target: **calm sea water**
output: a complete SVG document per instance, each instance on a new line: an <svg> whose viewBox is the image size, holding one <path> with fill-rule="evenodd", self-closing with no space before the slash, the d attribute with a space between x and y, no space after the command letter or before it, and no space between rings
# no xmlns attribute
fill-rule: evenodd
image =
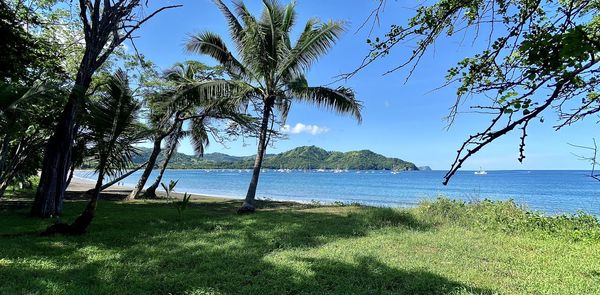
<svg viewBox="0 0 600 295"><path fill-rule="evenodd" d="M461 171L453 178L448 186L442 186L443 171L392 173L388 171L353 171L337 173L331 172L302 171L282 172L267 170L261 174L257 193L258 197L280 200L335 202L357 202L370 205L399 207L416 205L423 200L444 196L465 200L481 200L486 198L496 200L512 199L530 209L544 212L548 214L575 213L578 209L600 216L600 182L590 179L588 171L489 171L487 175L476 175L471 171ZM251 175L250 170L166 170L164 181L179 180L176 191L218 196L223 196L244 198ZM142 172L138 171L123 181L128 186L134 186ZM94 173L89 171L76 171L76 176L82 178L94 178ZM156 170L149 180L155 180Z"/></svg>

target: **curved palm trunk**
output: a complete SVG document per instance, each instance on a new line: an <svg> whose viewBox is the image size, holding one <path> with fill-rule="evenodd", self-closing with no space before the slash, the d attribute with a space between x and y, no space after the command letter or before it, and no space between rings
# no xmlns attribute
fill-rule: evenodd
<svg viewBox="0 0 600 295"><path fill-rule="evenodd" d="M144 196L147 198L156 198L156 190L158 187L161 181L165 171L172 156L175 153L177 146L176 142L172 142L170 146L164 162L163 162L158 175L156 179L152 185L146 189ZM182 128L180 126L179 129L175 132L179 132Z"/></svg>
<svg viewBox="0 0 600 295"><path fill-rule="evenodd" d="M91 198L86 207L80 216L70 225L72 231L68 234L75 235L80 235L86 232L93 219L95 216L97 205L99 198L101 190L104 175L104 171L102 171L98 178Z"/></svg>
<svg viewBox="0 0 600 295"><path fill-rule="evenodd" d="M274 99L268 98L264 107L260 130L259 138L257 148L257 153L253 169L253 173L244 202L241 208L238 209L238 213L242 214L245 213L253 213L255 210L255 199L258 182L263 160L267 145L269 121L272 109Z"/></svg>
<svg viewBox="0 0 600 295"><path fill-rule="evenodd" d="M142 168L147 164L148 164L148 160L146 162L133 169L126 173L118 177L107 183L103 184L100 188L100 192L110 187L116 183L124 179ZM95 188L89 189L91 190L86 191L86 194L92 195L94 191Z"/></svg>
<svg viewBox="0 0 600 295"><path fill-rule="evenodd" d="M95 216L97 206L105 172L105 162L100 166L98 178L90 200L81 215L77 217L72 224L61 223L57 223L50 226L43 232L40 234L44 236L56 234L71 235L80 235L84 234Z"/></svg>
<svg viewBox="0 0 600 295"><path fill-rule="evenodd" d="M2 198L3 197L5 192L8 187L8 183L7 181L3 181L1 182L0 183L0 198Z"/></svg>
<svg viewBox="0 0 600 295"><path fill-rule="evenodd" d="M152 152L148 160L147 165L144 170L137 184L129 195L126 199L129 200L135 199L143 188L147 181L153 169L156 162L161 151L161 147L162 137L158 137L160 138L155 139Z"/></svg>

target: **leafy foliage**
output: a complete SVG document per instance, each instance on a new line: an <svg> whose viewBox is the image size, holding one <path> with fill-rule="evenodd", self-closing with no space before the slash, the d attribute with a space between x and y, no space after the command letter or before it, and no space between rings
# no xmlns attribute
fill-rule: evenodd
<svg viewBox="0 0 600 295"><path fill-rule="evenodd" d="M137 120L137 114L140 110L141 104L135 100L129 87L129 83L126 73L118 70L103 86L102 91L89 102L83 128L82 137L86 139L88 153L97 164L96 169L103 169L107 176L114 177L126 170L130 165L132 157L138 152L134 145L146 138L147 132L143 126Z"/></svg>
<svg viewBox="0 0 600 295"><path fill-rule="evenodd" d="M21 85L30 85L38 80L48 78L48 76L57 76L61 74L62 70L59 63L60 61L59 54L54 43L42 36L33 34L34 28L40 27L40 21L37 17L37 12L33 6L45 6L45 4L31 4L31 8L24 5L13 5L12 1L0 1L0 34L3 40L0 45L0 82L5 83L16 83Z"/></svg>
<svg viewBox="0 0 600 295"><path fill-rule="evenodd" d="M492 231L501 231L513 234L528 232L533 232L550 236L556 236L574 241L591 240L600 240L600 223L597 217L583 212L571 215L546 216L542 213L529 211L510 200L506 201L497 201L485 200L467 203L463 201L439 198L437 200L423 202L419 207L420 213L434 224L453 224Z"/></svg>
<svg viewBox="0 0 600 295"><path fill-rule="evenodd" d="M190 203L191 198L191 194L184 193L181 200L178 200L176 196L173 195L176 186L178 181L171 180L168 185L161 183L161 187L162 186L166 193L166 198L170 200L171 204L175 207L178 213L180 220L183 220L183 213Z"/></svg>
<svg viewBox="0 0 600 295"><path fill-rule="evenodd" d="M411 66L410 75L426 52L434 45L435 41L445 35L451 36L465 33L475 37L488 36L488 46L478 54L464 59L447 72L448 85L457 85L457 98L448 118L451 125L467 97L481 99L469 105L471 109L490 116L490 123L480 131L470 136L458 150L458 154L444 180L445 185L467 159L495 140L513 131L521 133L517 160L524 161L527 130L530 123L543 122L545 113L552 109L557 113L558 121L553 127L557 130L600 112L600 102L597 98L600 91L600 81L597 77L600 70L600 7L599 1L557 0L514 1L510 0L439 0L430 5L420 6L405 25L393 25L384 37L366 41L373 47L357 71L390 53L392 49L406 42L414 43L415 47L405 61L391 71ZM346 76L351 77L356 71Z"/></svg>
<svg viewBox="0 0 600 295"><path fill-rule="evenodd" d="M0 197L9 184L25 181L31 176L36 174L41 162L46 141L51 132L55 120L58 116L63 103L65 93L61 86L54 82L49 81L44 84L36 83L31 86L23 86L19 83L8 83L0 82Z"/></svg>

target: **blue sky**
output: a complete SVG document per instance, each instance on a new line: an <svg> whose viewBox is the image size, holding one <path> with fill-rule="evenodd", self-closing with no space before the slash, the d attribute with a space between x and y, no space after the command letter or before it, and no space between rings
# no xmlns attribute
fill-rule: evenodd
<svg viewBox="0 0 600 295"><path fill-rule="evenodd" d="M396 157L441 170L448 169L461 143L469 134L479 130L488 122L488 117L476 114L462 114L448 131L444 119L455 98L453 87L432 91L443 83L446 71L459 60L477 51L479 43L462 42L462 38L441 39L434 48L422 61L410 79L406 82L407 71L398 71L388 75L382 74L395 66L412 50L408 45L396 48L393 54L373 64L342 85L354 88L363 105L363 123L359 125L352 118L338 115L309 105L294 104L288 118L289 130L288 139L278 141L268 152L277 153L299 146L314 145L330 150L346 151L368 149L387 156ZM549 111L544 115L545 123L530 124L526 153L527 158L523 164L518 163L518 133L497 141L472 158L464 165L464 169L568 169L589 169L589 163L581 161L570 153L582 153L567 143L589 145L596 134L597 126L592 118L557 132L552 129L555 115ZM186 53L182 48L188 35L207 30L216 32L228 40L226 22L211 0L181 0L177 1L150 1L154 7L179 2L185 7L164 12L148 23L137 33L136 44L138 50L163 69L177 62L191 59L214 64L209 58ZM308 18L315 17L348 21L348 29L334 48L315 65L307 75L310 83L315 86L328 84L335 80L335 76L353 70L370 49L366 42L368 30L356 31L376 5L376 0L347 1L337 0L297 0L298 18L296 32L301 29ZM375 27L373 35L383 35L391 23L402 24L414 11L397 1L388 1L380 27ZM207 152L220 152L236 155L250 155L256 152L256 143L252 138L227 143L225 147L215 142L207 148ZM262 10L262 1L254 0L244 2L256 15ZM184 141L179 151L189 154L193 153L189 142Z"/></svg>

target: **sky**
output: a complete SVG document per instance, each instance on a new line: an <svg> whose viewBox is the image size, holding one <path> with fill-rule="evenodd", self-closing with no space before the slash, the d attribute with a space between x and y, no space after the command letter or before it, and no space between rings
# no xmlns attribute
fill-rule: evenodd
<svg viewBox="0 0 600 295"><path fill-rule="evenodd" d="M455 99L455 87L436 89L443 84L446 71L460 60L480 50L482 45L463 41L469 37L441 38L422 60L411 77L407 80L408 70L401 70L385 75L386 71L400 64L412 50L409 44L396 47L392 54L372 64L349 80L329 85L351 87L363 105L363 121L360 125L352 118L304 104L293 104L284 130L288 138L277 141L267 153L280 153L299 146L314 145L333 151L371 150L389 157L395 157L438 170L449 169L459 147L469 135L484 128L490 119L482 114L462 113L448 130L445 119ZM596 122L591 118L557 132L552 128L556 121L553 112L545 112L544 123L537 121L529 127L525 162L518 163L519 133L512 134L496 141L468 160L463 166L466 170L484 169L488 170L539 169L589 169L590 164L577 158L573 153L582 154L586 152L568 144L590 145L594 137L598 137ZM206 57L185 52L184 45L189 36L204 31L212 31L222 36L228 43L230 49L235 48L229 40L225 19L211 0L190 0L168 1L152 1L148 11L159 6L177 3L184 7L163 12L145 24L136 34L135 43L138 50L162 69L166 69L176 62L194 59L213 66L215 62ZM378 2L374 0L321 0L297 0L297 22L293 37L297 37L305 22L312 17L347 21L347 30L336 45L311 68L306 77L313 86L328 85L337 80L336 76L352 71L358 66L370 49L366 41L370 34L368 28L359 29ZM371 36L382 36L392 23L403 24L414 12L414 8L407 7L400 1L388 1L379 25L374 27ZM213 142L205 152L218 152L241 156L256 154L255 139L247 138L221 144ZM262 9L262 0L248 0L244 2L256 16ZM184 141L179 149L183 153L194 154L189 141ZM230 6L229 0L223 0Z"/></svg>

